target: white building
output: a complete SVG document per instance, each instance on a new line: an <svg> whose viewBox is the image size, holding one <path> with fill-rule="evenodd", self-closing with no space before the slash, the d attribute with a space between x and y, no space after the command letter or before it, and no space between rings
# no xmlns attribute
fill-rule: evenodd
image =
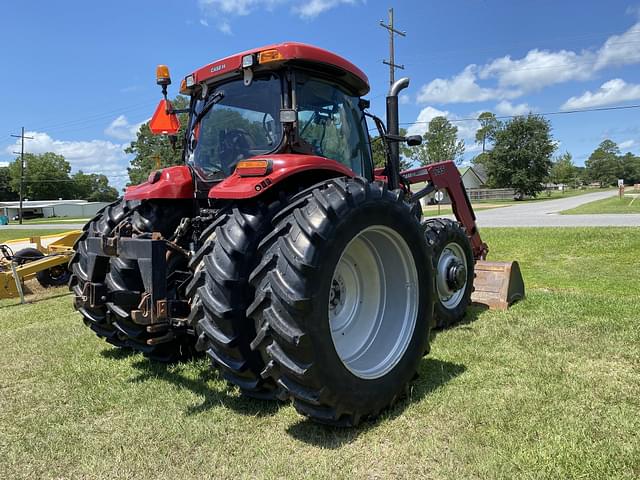
<svg viewBox="0 0 640 480"><path fill-rule="evenodd" d="M108 202L90 202L83 200L54 200L32 201L27 200L23 202L23 216L27 218L33 214L47 218L52 217L64 217L87 218L95 216L98 211L108 205ZM9 202L0 202L0 215L8 216L10 220L19 213L19 201L11 201Z"/></svg>

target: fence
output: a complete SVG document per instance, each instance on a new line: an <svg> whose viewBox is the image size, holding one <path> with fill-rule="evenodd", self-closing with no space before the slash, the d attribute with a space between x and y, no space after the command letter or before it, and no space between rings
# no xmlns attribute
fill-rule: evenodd
<svg viewBox="0 0 640 480"><path fill-rule="evenodd" d="M506 188L500 189L467 189L467 191L469 198L472 202L484 200L510 200L514 198L515 193L514 189Z"/></svg>

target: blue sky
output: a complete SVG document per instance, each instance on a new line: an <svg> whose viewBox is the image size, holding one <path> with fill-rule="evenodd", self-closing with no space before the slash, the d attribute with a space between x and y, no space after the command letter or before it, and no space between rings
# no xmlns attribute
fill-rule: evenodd
<svg viewBox="0 0 640 480"><path fill-rule="evenodd" d="M384 115L384 95L388 88L388 69L380 61L388 55L388 37L377 21L387 18L387 7L394 6L396 24L408 37L396 39L396 62L405 64L411 85L402 98L400 117L414 133L422 133L431 117L442 113L454 121L467 145L467 160L478 152L472 138L478 124L466 120L487 109L501 115L640 104L640 3L625 1L548 1L524 2L484 0L419 1L333 0L139 0L99 2L22 0L2 6L3 26L0 30L0 57L3 67L0 77L0 96L4 114L0 118L0 163L11 161L17 147L9 134L18 132L22 125L36 139L27 141L27 152L55 151L65 155L75 170L106 173L119 188L127 182L126 169L129 159L122 149L134 136L138 124L149 118L161 94L153 79L157 63L169 64L174 81L217 58L249 48L287 40L307 42L339 53L363 69L370 77L373 112ZM640 154L640 109L549 116L560 151L570 151L580 165L603 138L612 138L625 150Z"/></svg>

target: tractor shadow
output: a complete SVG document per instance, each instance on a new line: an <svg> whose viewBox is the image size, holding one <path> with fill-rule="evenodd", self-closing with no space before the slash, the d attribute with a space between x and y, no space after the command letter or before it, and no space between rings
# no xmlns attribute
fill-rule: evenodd
<svg viewBox="0 0 640 480"><path fill-rule="evenodd" d="M152 380L161 380L181 388L189 390L202 399L201 404L191 406L186 409L185 414L189 416L198 414L214 408L227 408L239 414L256 417L269 416L274 415L280 408L287 404L277 401L253 399L240 396L236 388L228 384L216 370L196 359L187 362L168 364L153 362L147 359L142 359L133 363L133 367L139 370L139 374L129 382L133 383L140 383ZM197 365L197 374L194 378L192 365Z"/></svg>
<svg viewBox="0 0 640 480"><path fill-rule="evenodd" d="M356 440L358 436L375 428L384 420L392 420L402 414L409 404L419 401L429 394L465 372L466 366L454 363L426 357L422 361L419 367L417 379L412 382L407 396L376 419L365 421L355 428L348 428L332 427L318 424L306 418L288 427L287 432L294 438L307 444L324 448L335 449Z"/></svg>
<svg viewBox="0 0 640 480"><path fill-rule="evenodd" d="M445 327L435 328L431 329L431 335L430 340L432 343L440 332L454 330L469 330L474 322L480 318L483 313L490 309L487 305L476 303L472 303L468 307L462 320L454 324Z"/></svg>
<svg viewBox="0 0 640 480"><path fill-rule="evenodd" d="M113 347L101 350L100 354L103 358L111 360L122 360L137 355L137 352L131 349L119 347Z"/></svg>

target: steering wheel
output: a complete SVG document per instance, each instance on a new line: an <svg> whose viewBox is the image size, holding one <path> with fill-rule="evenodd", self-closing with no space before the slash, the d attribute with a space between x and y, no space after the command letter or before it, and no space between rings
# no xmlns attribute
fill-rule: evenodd
<svg viewBox="0 0 640 480"><path fill-rule="evenodd" d="M250 134L245 129L231 129L226 132L223 141L224 152L223 155L227 159L229 166L229 170L232 172L239 160L250 156L250 150L253 144L253 140Z"/></svg>

